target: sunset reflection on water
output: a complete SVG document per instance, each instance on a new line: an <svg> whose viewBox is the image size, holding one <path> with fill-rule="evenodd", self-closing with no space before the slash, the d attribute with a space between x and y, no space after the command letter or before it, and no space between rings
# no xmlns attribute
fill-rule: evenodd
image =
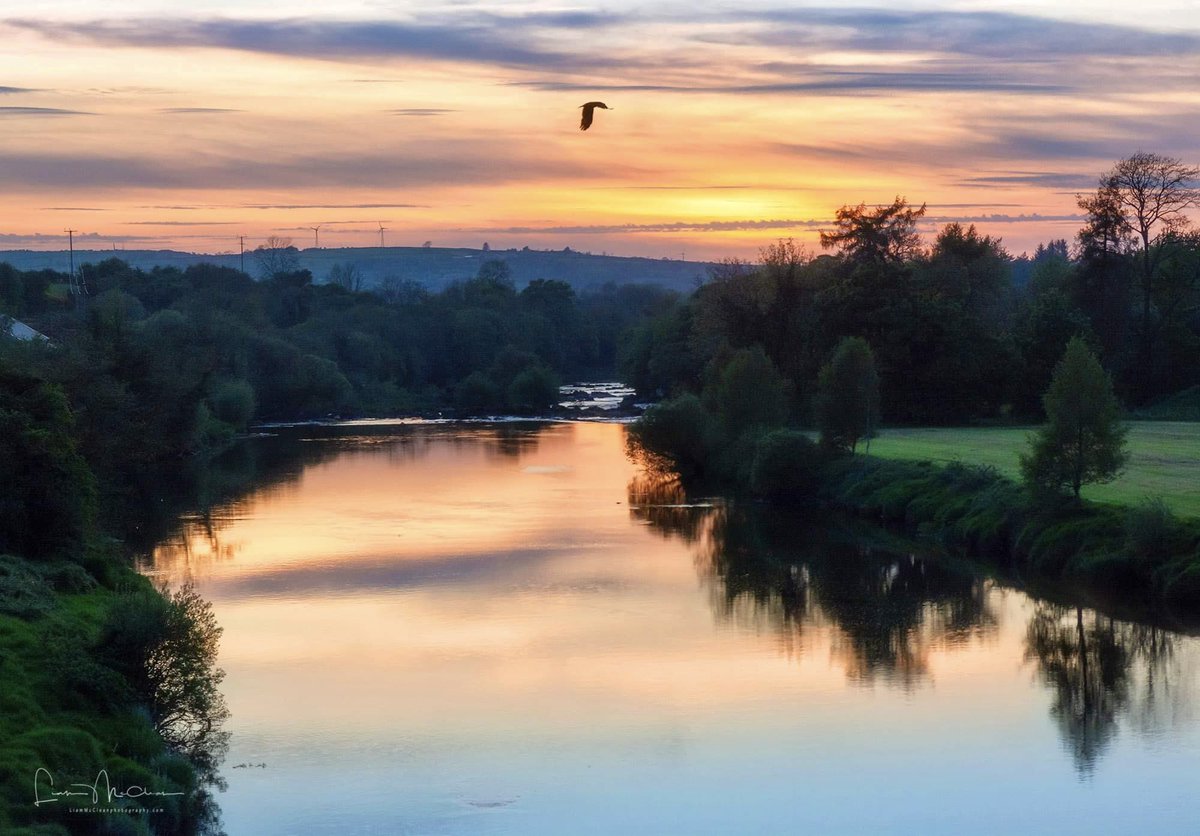
<svg viewBox="0 0 1200 836"><path fill-rule="evenodd" d="M963 821L995 821L998 831L1047 830L1046 809L1105 830L1133 815L1169 830L1187 814L1181 799L1200 787L1194 764L1200 742L1191 701L1200 673L1195 639L1161 633L1170 653L1147 656L1147 636L1083 610L1084 656L1072 656L1076 611L1051 607L971 573L812 520L688 495L670 477L643 471L625 456L623 427L607 423L292 428L278 432L305 462L244 498L186 519L179 536L155 549L152 570L176 582L193 579L224 627L221 655L234 739L225 771L231 787L220 799L229 833L426 832L960 832ZM1109 647L1105 682L1080 679L1076 671L1096 646ZM1103 717L1084 706L1089 694L1109 699ZM1026 810L1013 812L1013 797L1030 799Z"/></svg>

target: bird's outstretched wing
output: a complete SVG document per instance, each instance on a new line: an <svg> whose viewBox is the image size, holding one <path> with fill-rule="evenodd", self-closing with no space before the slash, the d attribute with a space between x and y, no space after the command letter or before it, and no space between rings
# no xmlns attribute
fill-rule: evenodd
<svg viewBox="0 0 1200 836"><path fill-rule="evenodd" d="M605 103L597 101L588 102L581 106L582 110L582 116L580 126L580 130L586 130L593 124L594 112L597 107L603 109L609 109Z"/></svg>

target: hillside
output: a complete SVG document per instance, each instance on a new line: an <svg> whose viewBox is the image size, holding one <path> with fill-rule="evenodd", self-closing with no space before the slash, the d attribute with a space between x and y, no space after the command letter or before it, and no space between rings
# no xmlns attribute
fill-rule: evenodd
<svg viewBox="0 0 1200 836"><path fill-rule="evenodd" d="M356 265L370 288L389 276L418 282L430 289L438 290L455 280L473 277L482 263L490 259L506 260L518 289L536 278L565 280L580 291L612 282L617 284L640 283L657 285L687 292L708 276L710 263L598 255L569 251L497 250L403 247L380 248L310 248L299 251L300 266L311 271L317 282L324 282L334 265ZM117 257L134 267L149 269L155 266L185 267L202 261L238 268L239 254L197 254L166 250L75 250L76 265ZM0 250L0 262L6 262L21 270L53 269L66 271L69 263L67 251ZM246 252L245 270L257 276L257 267L252 253Z"/></svg>

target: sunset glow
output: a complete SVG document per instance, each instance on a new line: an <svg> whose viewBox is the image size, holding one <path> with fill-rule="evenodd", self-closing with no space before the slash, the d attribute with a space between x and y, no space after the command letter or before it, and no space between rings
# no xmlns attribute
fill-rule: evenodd
<svg viewBox="0 0 1200 836"><path fill-rule="evenodd" d="M530 247L692 258L750 256L775 237L794 237L815 246L816 233L842 204L887 202L898 194L929 205L928 229L950 220L973 221L1017 253L1051 237L1072 237L1080 222L1074 197L1117 159L1142 148L1195 161L1200 157L1200 25L1187 2L1038 4L1013 0L935 0L918 11L810 3L693 6L620 2L599 6L498 2L428 4L325 0L284 16L269 2L169 4L156 0L97 3L62 0L0 14L0 119L5 129L0 145L0 248L61 249L69 226L84 246L229 251L281 234L307 246L317 224L323 246L377 246L382 223L390 245ZM578 105L594 98L610 103L587 133L578 131Z"/></svg>

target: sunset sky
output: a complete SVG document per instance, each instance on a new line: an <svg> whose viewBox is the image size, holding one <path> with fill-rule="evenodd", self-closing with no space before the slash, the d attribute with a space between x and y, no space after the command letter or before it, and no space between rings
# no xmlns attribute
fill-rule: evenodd
<svg viewBox="0 0 1200 836"><path fill-rule="evenodd" d="M1080 224L1074 198L1119 158L1144 149L1200 163L1200 20L1193 0L1090 1L938 0L903 6L813 3L604 3L336 0L282 6L265 0L177 3L164 0L44 0L31 4L2 0L0 7L0 249L65 247L65 227L80 230L81 246L236 251L238 234L252 247L274 234L311 246L317 224L323 246L377 246L381 222L389 245L522 247L694 258L748 257L777 237L811 242L841 204L889 202L898 194L929 205L929 230L949 220L971 221L1018 253L1052 237L1072 237ZM610 104L587 133L578 131L579 105L595 98Z"/></svg>

